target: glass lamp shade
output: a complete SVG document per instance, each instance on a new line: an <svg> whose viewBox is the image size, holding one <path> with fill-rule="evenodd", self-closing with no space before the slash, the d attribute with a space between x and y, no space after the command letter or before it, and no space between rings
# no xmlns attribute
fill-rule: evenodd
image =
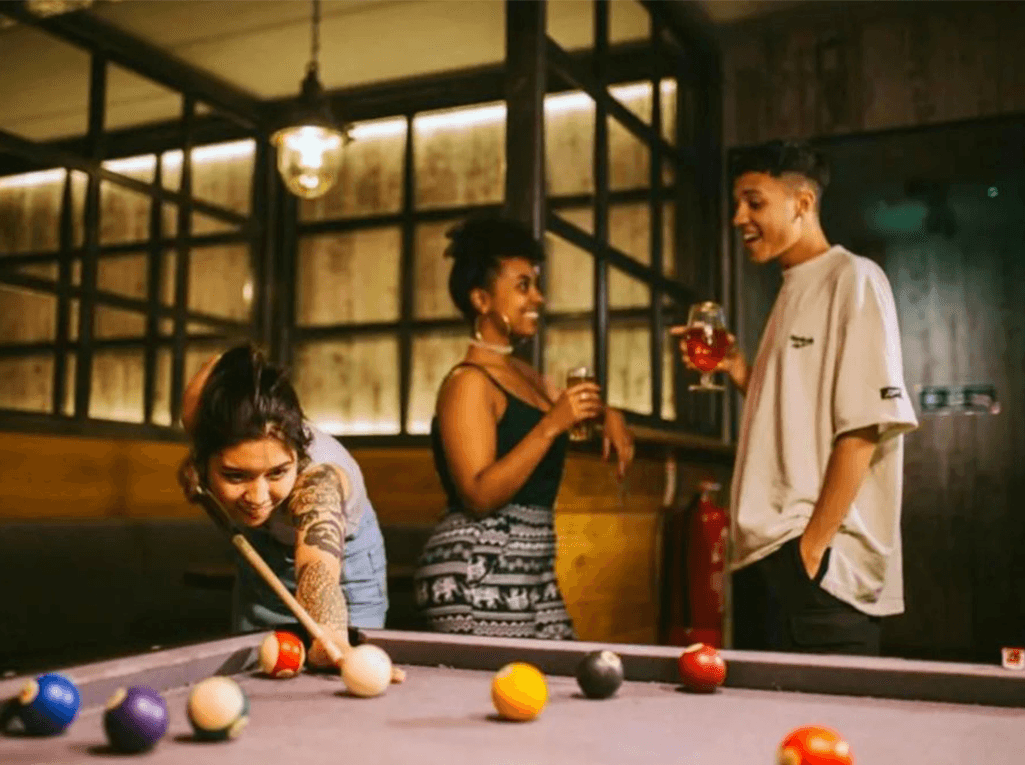
<svg viewBox="0 0 1025 765"><path fill-rule="evenodd" d="M306 199L316 198L327 192L337 181L342 162L342 153L345 142L345 134L333 128L321 125L297 125L284 128L274 133L271 139L277 150L277 166L282 180L291 193Z"/></svg>

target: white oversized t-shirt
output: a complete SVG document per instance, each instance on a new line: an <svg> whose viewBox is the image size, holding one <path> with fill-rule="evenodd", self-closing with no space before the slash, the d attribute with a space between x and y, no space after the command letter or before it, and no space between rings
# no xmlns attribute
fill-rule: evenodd
<svg viewBox="0 0 1025 765"><path fill-rule="evenodd" d="M748 382L731 491L734 571L760 560L803 532L816 504L835 439L844 433L871 425L878 425L880 438L865 479L833 542L822 588L865 613L880 616L903 612L903 585L900 526L903 461L903 434L918 425L905 385L898 323L891 287L881 267L836 245L823 254L785 270L783 284L768 319Z"/></svg>

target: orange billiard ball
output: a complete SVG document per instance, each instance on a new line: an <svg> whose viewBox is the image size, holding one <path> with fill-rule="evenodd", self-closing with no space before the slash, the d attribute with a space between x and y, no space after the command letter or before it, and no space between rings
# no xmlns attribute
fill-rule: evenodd
<svg viewBox="0 0 1025 765"><path fill-rule="evenodd" d="M497 672L493 679L491 691L493 704L500 716L508 720L519 721L526 721L534 719L539 715L547 700L548 692L544 675L535 667L529 664L516 662L505 666Z"/></svg>
<svg viewBox="0 0 1025 765"><path fill-rule="evenodd" d="M836 731L820 726L805 726L797 729L788 734L780 745L777 760L779 765L853 765L853 756L849 745Z"/></svg>
<svg viewBox="0 0 1025 765"><path fill-rule="evenodd" d="M274 678L290 678L299 674L303 667L306 655L304 645L298 636L290 632L279 630L267 636L262 643L259 652L259 660L262 671L267 675Z"/></svg>
<svg viewBox="0 0 1025 765"><path fill-rule="evenodd" d="M726 675L726 666L725 662L714 647L701 643L697 643L685 648L678 661L681 680L687 689L697 692L713 692L724 682Z"/></svg>

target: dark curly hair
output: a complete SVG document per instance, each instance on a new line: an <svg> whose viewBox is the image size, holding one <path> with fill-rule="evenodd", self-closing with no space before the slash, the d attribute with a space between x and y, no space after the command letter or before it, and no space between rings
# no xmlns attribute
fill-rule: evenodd
<svg viewBox="0 0 1025 765"><path fill-rule="evenodd" d="M816 186L817 193L820 198L830 182L830 169L827 157L823 153L804 142L778 140L738 150L733 152L730 169L732 181L748 172L758 172L767 174L777 178L789 173L800 175L810 181Z"/></svg>
<svg viewBox="0 0 1025 765"><path fill-rule="evenodd" d="M500 270L502 260L517 257L525 258L535 265L544 262L544 249L527 226L514 220L498 217L482 217L468 220L449 230L447 234L451 242L444 255L454 260L449 279L449 292L453 302L467 320L474 321L477 312L470 299L471 290L478 288L489 289Z"/></svg>
<svg viewBox="0 0 1025 765"><path fill-rule="evenodd" d="M208 460L220 451L245 441L273 435L295 450L301 463L307 460L307 450L312 438L304 423L304 417L297 394L282 369L268 363L261 352L250 343L233 348L222 355L213 368L202 389L193 436L193 443L196 466L205 483Z"/></svg>

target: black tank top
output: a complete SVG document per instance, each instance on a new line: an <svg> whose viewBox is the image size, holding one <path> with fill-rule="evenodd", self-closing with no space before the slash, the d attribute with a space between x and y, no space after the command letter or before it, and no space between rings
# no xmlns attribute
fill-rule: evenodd
<svg viewBox="0 0 1025 765"><path fill-rule="evenodd" d="M559 489L568 445L568 433L562 433L555 441L518 492L508 502L513 504L552 507ZM527 403L506 389L484 368L476 364L462 363L454 368L468 366L480 370L505 395L507 402L506 410L497 424L496 461L507 454L535 427L546 413L540 409ZM453 481L446 462L436 415L432 420L431 438L435 467L447 496L449 509L461 508L463 504Z"/></svg>

